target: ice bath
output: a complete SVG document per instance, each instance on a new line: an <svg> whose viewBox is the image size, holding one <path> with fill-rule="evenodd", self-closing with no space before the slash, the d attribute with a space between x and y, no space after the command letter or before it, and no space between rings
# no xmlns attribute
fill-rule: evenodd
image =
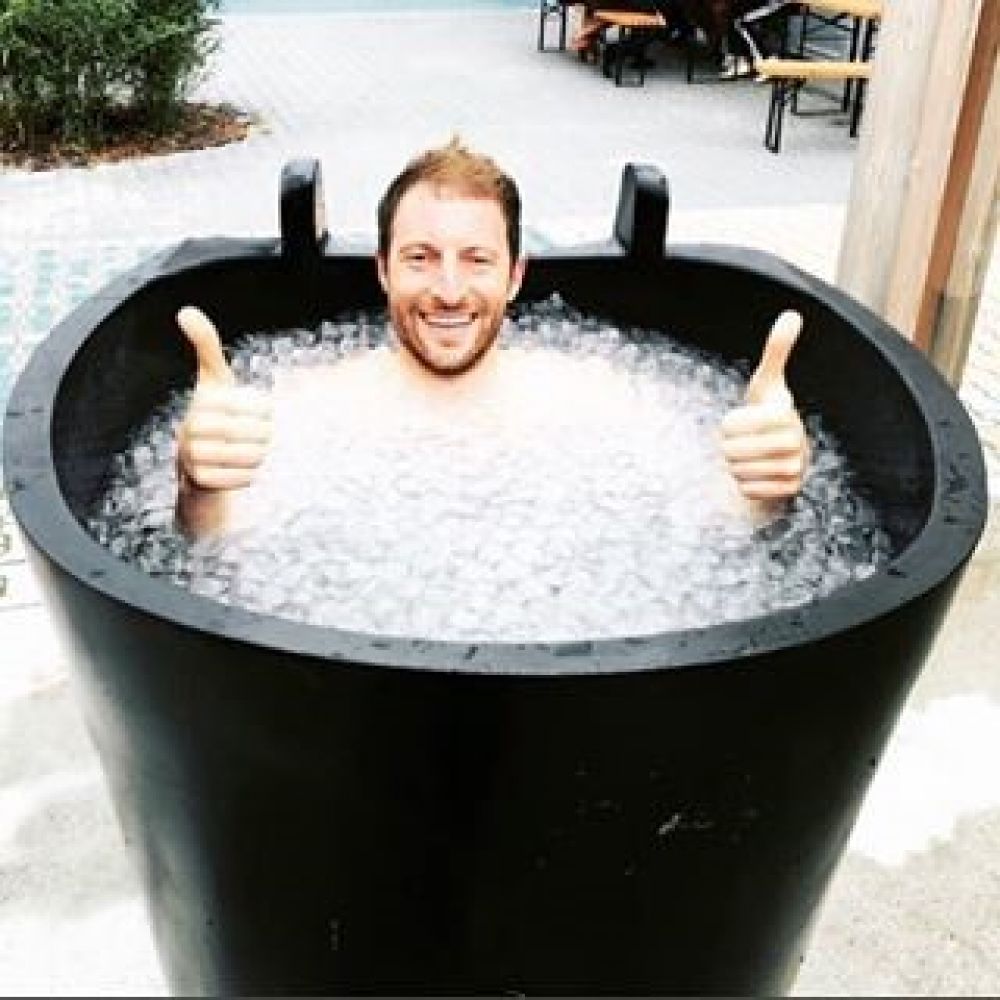
<svg viewBox="0 0 1000 1000"><path fill-rule="evenodd" d="M534 255L517 300L542 309L554 294L618 327L668 331L682 346L732 365L759 357L768 325L785 308L800 312L805 331L787 373L802 413L817 416L846 461L852 488L878 512L888 549L884 563L812 600L709 626L549 641L448 640L319 625L226 603L156 577L102 545L87 529L136 431L192 384L196 366L174 323L179 308L196 302L215 320L230 351L246 331L319 330L346 312L368 312L384 302L372 247L347 246L318 231L318 163L297 163L284 172L281 239L195 239L161 253L88 300L46 338L13 389L4 427L4 472L12 509L68 653L78 694L146 893L155 939L171 989L180 994L775 994L789 989L808 941L809 928L904 701L932 643L986 519L985 477L979 440L954 393L910 343L842 292L776 258L743 249L666 243L666 183L652 167L625 170L611 239ZM400 503L380 513L381 498L347 485L367 510L366 538L404 502L410 472L391 487ZM525 479L557 482L555 462ZM303 438L324 433L309 417L298 428ZM510 537L534 514L523 504ZM622 476L622 492L634 497L634 477Z"/></svg>
<svg viewBox="0 0 1000 1000"><path fill-rule="evenodd" d="M242 337L233 353L232 366L249 386L282 387L274 444L251 502L243 505L244 527L223 539L189 542L175 526L172 503L176 490L175 428L184 405L183 395L152 420L118 461L119 472L89 530L120 557L134 560L147 572L215 600L322 626L380 634L460 641L559 641L618 637L713 625L818 600L836 587L869 576L889 559L889 542L872 507L852 489L846 461L814 416L811 472L798 497L763 514L739 495L719 455L719 425L745 391L746 373L653 330L627 329L582 314L557 296L518 309L501 334L502 374L454 398L411 387L378 362L394 345L383 314L372 312L323 323L318 330Z"/></svg>

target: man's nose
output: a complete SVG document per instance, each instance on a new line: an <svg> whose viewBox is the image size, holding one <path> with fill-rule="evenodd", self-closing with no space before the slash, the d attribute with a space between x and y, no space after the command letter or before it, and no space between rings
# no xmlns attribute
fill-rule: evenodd
<svg viewBox="0 0 1000 1000"><path fill-rule="evenodd" d="M434 291L438 298L446 304L456 304L464 298L465 292L465 278L459 262L455 261L443 260L437 273L434 287Z"/></svg>

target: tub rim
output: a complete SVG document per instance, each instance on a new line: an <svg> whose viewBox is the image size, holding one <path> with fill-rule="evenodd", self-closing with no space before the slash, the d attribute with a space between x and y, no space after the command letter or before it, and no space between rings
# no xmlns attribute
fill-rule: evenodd
<svg viewBox="0 0 1000 1000"><path fill-rule="evenodd" d="M742 246L700 243L669 246L665 258L733 268L820 299L826 308L857 330L892 368L914 400L927 428L935 469L929 514L921 529L888 565L867 579L842 586L818 602L705 627L618 638L547 641L470 642L381 635L317 626L221 604L157 579L117 557L90 536L71 511L58 484L52 446L52 422L57 391L45 398L46 384L58 386L83 344L131 295L154 282L201 268L281 256L281 241L213 237L187 240L161 250L109 282L70 312L37 347L10 393L4 426L4 478L12 513L32 546L81 585L141 613L198 632L268 650L332 662L387 669L558 678L683 669L735 663L820 640L876 620L921 597L957 573L971 555L985 527L987 504L985 465L976 430L952 389L917 349L873 312L835 287L770 253ZM550 261L623 256L622 246L615 240L540 251L531 256ZM371 247L328 244L323 258L371 258Z"/></svg>

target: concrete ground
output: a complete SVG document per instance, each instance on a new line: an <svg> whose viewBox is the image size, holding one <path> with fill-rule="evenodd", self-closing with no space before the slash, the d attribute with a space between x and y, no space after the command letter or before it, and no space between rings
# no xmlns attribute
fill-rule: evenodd
<svg viewBox="0 0 1000 1000"><path fill-rule="evenodd" d="M685 83L679 58L661 51L643 87L618 87L568 53L536 51L537 12L451 12L228 17L204 95L257 113L264 127L242 145L114 165L41 174L0 171L0 397L36 343L70 306L137 259L184 236L274 234L279 168L293 156L317 156L324 166L330 227L338 235L374 232L374 205L386 181L409 154L459 133L508 167L521 182L530 247L572 242L609 233L621 169L627 161L656 163L670 179L673 207L669 238L673 242L729 242L766 248L825 278L833 275L856 144L841 115L788 120L780 156L762 148L768 92L753 81ZM1000 683L994 650L1000 627L1000 532L995 509L934 650L904 710L819 916L794 992L799 995L997 995L1000 991ZM70 687L68 669L4 506L0 559L0 993L28 995L157 995L165 993L137 884ZM994 259L962 395L986 444L995 494L1000 418L1000 276Z"/></svg>

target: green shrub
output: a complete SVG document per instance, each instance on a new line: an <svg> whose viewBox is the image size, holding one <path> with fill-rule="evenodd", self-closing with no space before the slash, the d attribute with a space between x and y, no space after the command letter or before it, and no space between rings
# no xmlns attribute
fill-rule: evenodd
<svg viewBox="0 0 1000 1000"><path fill-rule="evenodd" d="M217 22L210 14L218 8L219 0L0 0L0 136L5 146L34 149L54 141L90 147L102 143L110 126L127 112L131 124L158 135L169 130L179 118L187 95L216 45L212 32Z"/></svg>

